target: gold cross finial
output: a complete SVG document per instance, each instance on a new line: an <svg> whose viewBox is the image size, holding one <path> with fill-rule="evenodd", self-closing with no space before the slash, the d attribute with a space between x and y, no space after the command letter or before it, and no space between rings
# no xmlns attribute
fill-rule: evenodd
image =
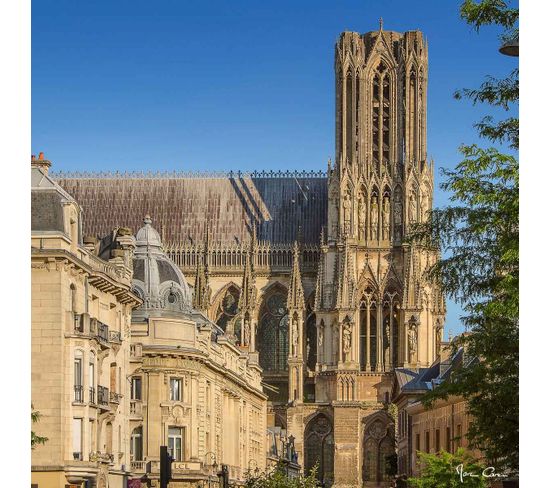
<svg viewBox="0 0 550 488"><path fill-rule="evenodd" d="M384 18L380 17L379 22L379 28L381 32L383 29L383 19Z"/></svg>

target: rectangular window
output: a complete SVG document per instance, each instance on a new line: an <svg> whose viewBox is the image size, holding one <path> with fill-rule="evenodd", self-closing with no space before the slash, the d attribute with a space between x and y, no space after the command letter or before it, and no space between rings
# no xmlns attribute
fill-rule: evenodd
<svg viewBox="0 0 550 488"><path fill-rule="evenodd" d="M440 452L441 448L440 443L440 430L438 429L436 429L435 436L435 450L436 452Z"/></svg>
<svg viewBox="0 0 550 488"><path fill-rule="evenodd" d="M425 433L425 452L428 453L430 452L430 433L431 432L427 431Z"/></svg>
<svg viewBox="0 0 550 488"><path fill-rule="evenodd" d="M73 460L82 460L82 437L83 418L73 418Z"/></svg>
<svg viewBox="0 0 550 488"><path fill-rule="evenodd" d="M174 461L183 461L183 429L179 427L169 427L168 432L168 452L172 457Z"/></svg>
<svg viewBox="0 0 550 488"><path fill-rule="evenodd" d="M132 379L131 390L131 399L134 400L142 400L142 378L140 377L133 377Z"/></svg>
<svg viewBox="0 0 550 488"><path fill-rule="evenodd" d="M175 401L182 401L182 380L179 378L171 378L170 381L170 400Z"/></svg>
<svg viewBox="0 0 550 488"><path fill-rule="evenodd" d="M74 360L74 401L81 403L83 402L83 360L81 356L77 356Z"/></svg>
<svg viewBox="0 0 550 488"><path fill-rule="evenodd" d="M446 427L446 451L450 453L452 452L452 448L451 433L450 427Z"/></svg>

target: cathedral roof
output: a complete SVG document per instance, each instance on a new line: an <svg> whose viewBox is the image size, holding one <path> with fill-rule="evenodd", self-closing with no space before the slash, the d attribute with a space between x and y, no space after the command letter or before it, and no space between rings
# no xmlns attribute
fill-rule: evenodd
<svg viewBox="0 0 550 488"><path fill-rule="evenodd" d="M326 175L322 172L305 172L256 172L249 174L232 173L224 175L178 174L145 175L141 174L55 174L56 181L79 202L84 212L84 235L105 235L110 229L122 226L138 229L144 215L149 214L154 216L159 237L166 245L203 242L206 237L206 229L210 227L210 239L213 245L245 244L249 241L255 225L258 240L274 243L292 243L295 239L305 243L317 243L322 227L326 221L328 193Z"/></svg>

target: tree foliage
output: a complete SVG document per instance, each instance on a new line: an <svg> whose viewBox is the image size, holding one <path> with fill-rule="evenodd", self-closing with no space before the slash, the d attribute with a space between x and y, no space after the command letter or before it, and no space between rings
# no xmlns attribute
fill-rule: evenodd
<svg viewBox="0 0 550 488"><path fill-rule="evenodd" d="M455 455L444 451L436 454L430 454L419 451L417 453L419 461L422 467L422 472L421 476L414 478L408 478L409 486L413 488L456 488L460 487L467 488L484 488L489 486L488 478L483 476L484 467L468 453L462 449L458 449ZM459 475L462 470L462 477ZM470 473L476 476L469 476Z"/></svg>
<svg viewBox="0 0 550 488"><path fill-rule="evenodd" d="M32 429L31 432L31 448L34 449L37 445L41 444L45 444L48 439L47 437L40 436L36 434ZM40 412L34 410L34 406L32 404L31 406L31 420L32 424L34 424L38 422L40 418Z"/></svg>
<svg viewBox="0 0 550 488"><path fill-rule="evenodd" d="M464 364L454 372L452 378L425 396L423 402L430 407L436 399L456 395L464 397L468 403L468 410L473 418L468 431L470 445L481 449L491 465L517 472L519 441L519 165L514 154L505 154L495 147L484 148L473 144L461 146L460 150L464 158L454 169L443 171L444 181L441 187L450 193L450 206L432 210L428 222L416 225L409 238L420 246L441 249L444 257L429 270L429 275L440 282L446 294L462 305L466 315L462 319L469 332L453 341L453 349L463 346L467 354ZM455 96L468 98L474 103L482 103L508 111L518 100L518 71L516 68L507 78L500 80L490 77L477 89L462 90ZM517 9L509 8L503 0L466 1L462 4L461 15L477 29L483 25L496 24L504 27L507 32L512 31L517 21ZM481 136L494 143L506 143L514 150L519 148L519 120L513 116L496 123L490 114L475 125Z"/></svg>
<svg viewBox="0 0 550 488"><path fill-rule="evenodd" d="M246 478L245 483L245 488L316 488L318 485L318 481L316 475L317 467L315 467L311 470L310 475L294 477L287 475L286 468L281 462L272 470L267 470L263 472L249 473Z"/></svg>

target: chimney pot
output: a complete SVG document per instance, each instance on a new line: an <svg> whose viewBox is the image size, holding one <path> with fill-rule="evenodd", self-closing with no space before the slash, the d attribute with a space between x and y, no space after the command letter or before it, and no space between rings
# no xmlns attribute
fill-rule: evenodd
<svg viewBox="0 0 550 488"><path fill-rule="evenodd" d="M44 158L44 153L42 152L40 152L38 158L39 160L43 160Z"/></svg>

